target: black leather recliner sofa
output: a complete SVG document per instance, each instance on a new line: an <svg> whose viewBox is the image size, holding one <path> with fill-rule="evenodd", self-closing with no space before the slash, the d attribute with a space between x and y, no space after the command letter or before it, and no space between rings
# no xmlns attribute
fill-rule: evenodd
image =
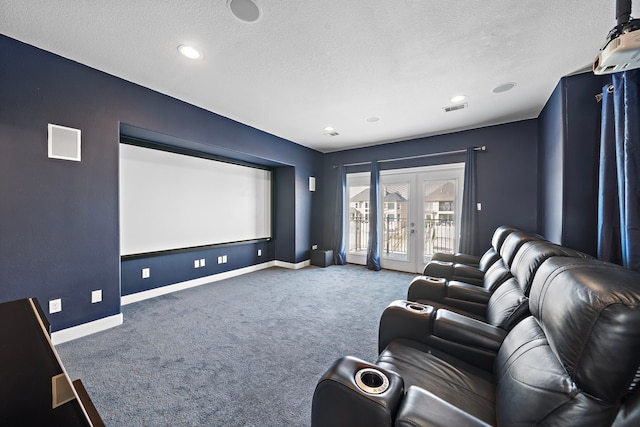
<svg viewBox="0 0 640 427"><path fill-rule="evenodd" d="M585 258L593 257L576 250L551 243L545 240L522 240L516 231L508 237L504 247L511 246L510 250L503 251L504 255L512 260L509 268L501 258L486 272L482 286L477 286L459 281L448 281L436 278L428 278L421 276L414 278L410 284L407 296L407 300L430 305L439 308L444 308L478 319L484 319L487 314L487 306L494 292L500 287L511 277L515 277L520 288L522 297L528 297L535 273L541 264L547 259L553 256L559 256Z"/></svg>
<svg viewBox="0 0 640 427"><path fill-rule="evenodd" d="M482 285L484 281L484 276L492 270L501 260L508 269L515 255L524 243L533 240L544 240L539 235L512 229L509 227L498 227L494 233L494 241L497 240L501 244L495 244L482 256L482 262L479 267L475 267L468 265L450 262L436 261L432 260L425 266L421 277L436 277L444 279L458 281L475 285ZM496 234L500 238L496 240ZM490 257L486 256L491 253ZM499 235L497 231L501 231Z"/></svg>
<svg viewBox="0 0 640 427"><path fill-rule="evenodd" d="M388 340L374 365L349 356L339 359L319 380L313 397L312 427L334 426L526 426L548 425L559 426L625 426L640 425L640 406L637 388L640 359L640 274L601 261L579 258L551 257L539 267L532 284L528 303L531 314L507 332L496 333L493 326L448 311L429 308L416 311L407 308L407 322L380 322L380 332ZM486 355L482 359L475 356L479 351Z"/></svg>
<svg viewBox="0 0 640 427"><path fill-rule="evenodd" d="M473 255L465 254L460 252L453 254L442 252L437 252L431 257L431 261L436 262L442 262L467 265L472 267L476 267L482 271L486 271L500 256L500 249L506 237L513 232L519 229L506 225L502 225L493 232L491 239L491 245L481 257Z"/></svg>

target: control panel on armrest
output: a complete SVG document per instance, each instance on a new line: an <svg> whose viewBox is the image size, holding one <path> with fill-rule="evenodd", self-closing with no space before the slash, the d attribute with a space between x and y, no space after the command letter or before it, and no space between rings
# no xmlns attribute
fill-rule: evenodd
<svg viewBox="0 0 640 427"><path fill-rule="evenodd" d="M433 335L448 341L497 352L507 333L505 330L498 328L486 323L446 310L441 309L436 312L433 324Z"/></svg>

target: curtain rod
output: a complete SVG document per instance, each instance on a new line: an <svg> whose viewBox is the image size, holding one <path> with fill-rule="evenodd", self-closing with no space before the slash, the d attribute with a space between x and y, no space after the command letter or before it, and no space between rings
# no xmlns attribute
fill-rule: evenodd
<svg viewBox="0 0 640 427"><path fill-rule="evenodd" d="M435 156L456 154L465 153L467 149L459 149L461 150L456 150L419 155L404 157L388 159L378 160L379 163L383 163L421 158L431 157ZM366 162L360 162L344 164L342 165L346 167L353 166L357 166L371 164L371 160ZM474 151L486 151L486 146L482 145L484 146L478 147L474 147ZM332 167L337 167L337 164Z"/></svg>

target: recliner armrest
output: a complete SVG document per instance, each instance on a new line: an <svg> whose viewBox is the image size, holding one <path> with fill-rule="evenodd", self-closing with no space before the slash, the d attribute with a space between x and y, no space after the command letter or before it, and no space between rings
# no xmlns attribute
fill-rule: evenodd
<svg viewBox="0 0 640 427"><path fill-rule="evenodd" d="M432 334L435 309L430 306L403 300L395 300L384 311L380 319L379 330L378 349L380 353L385 349L390 342L399 338L405 338L420 342L424 342L426 337Z"/></svg>
<svg viewBox="0 0 640 427"><path fill-rule="evenodd" d="M458 263L477 267L480 263L481 257L476 256L468 254L460 253L451 254L445 253L436 253L432 255L431 261L442 261L447 262Z"/></svg>
<svg viewBox="0 0 640 427"><path fill-rule="evenodd" d="M481 271L479 268L467 265L461 264L454 264L453 268L453 272L451 276L450 275L450 280L455 280L464 282L480 286L484 283L483 282L485 272Z"/></svg>
<svg viewBox="0 0 640 427"><path fill-rule="evenodd" d="M394 424L397 427L443 427L454 426L487 427L491 425L442 399L430 392L416 386L410 386L402 402Z"/></svg>
<svg viewBox="0 0 640 427"><path fill-rule="evenodd" d="M447 297L457 299L483 304L486 306L491 296L490 292L481 287L466 283L457 281L449 281L447 288Z"/></svg>
<svg viewBox="0 0 640 427"><path fill-rule="evenodd" d="M454 271L454 262L436 261L432 261L427 264L423 270L423 275L433 277L448 279L453 275Z"/></svg>
<svg viewBox="0 0 640 427"><path fill-rule="evenodd" d="M506 331L491 325L459 314L448 310L441 309L436 312L433 322L433 335L451 342L462 344L468 346L489 350L497 353L507 333Z"/></svg>
<svg viewBox="0 0 640 427"><path fill-rule="evenodd" d="M396 373L379 367L354 357L347 356L339 359L328 369L318 382L314 392L312 405L311 422L312 427L384 427L392 425L404 392L404 383L402 377ZM358 375L368 370L367 374ZM363 386L370 389L364 391ZM371 375L372 379L364 378ZM380 380L379 384L374 380Z"/></svg>
<svg viewBox="0 0 640 427"><path fill-rule="evenodd" d="M427 300L432 300L439 301L446 296L446 280L442 278L438 278L426 276L416 276L411 282L409 286L407 299L410 301Z"/></svg>

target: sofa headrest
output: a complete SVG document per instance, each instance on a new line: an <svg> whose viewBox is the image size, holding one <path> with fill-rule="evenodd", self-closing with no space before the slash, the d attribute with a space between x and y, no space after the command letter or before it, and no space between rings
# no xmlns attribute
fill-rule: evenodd
<svg viewBox="0 0 640 427"><path fill-rule="evenodd" d="M517 250L510 268L511 274L516 278L522 289L525 295L529 295L534 276L542 263L547 259L553 256L559 256L583 258L593 258L588 255L573 249L554 244L545 240L531 240L523 243L521 247Z"/></svg>
<svg viewBox="0 0 640 427"><path fill-rule="evenodd" d="M492 239L492 246L498 254L507 236L513 232L519 230L515 228L508 226L499 226L494 232Z"/></svg>
<svg viewBox="0 0 640 427"><path fill-rule="evenodd" d="M520 231L513 231L506 237L502 246L500 250L500 254L506 265L510 267L517 252L524 243L528 241L537 240L543 240L539 236L524 232Z"/></svg>
<svg viewBox="0 0 640 427"><path fill-rule="evenodd" d="M640 274L615 265L591 259L553 257L546 260L539 269L533 281L529 302L530 313L537 319L548 340L551 349L579 388L597 398L608 402L617 401L630 391L630 387L640 364Z"/></svg>

